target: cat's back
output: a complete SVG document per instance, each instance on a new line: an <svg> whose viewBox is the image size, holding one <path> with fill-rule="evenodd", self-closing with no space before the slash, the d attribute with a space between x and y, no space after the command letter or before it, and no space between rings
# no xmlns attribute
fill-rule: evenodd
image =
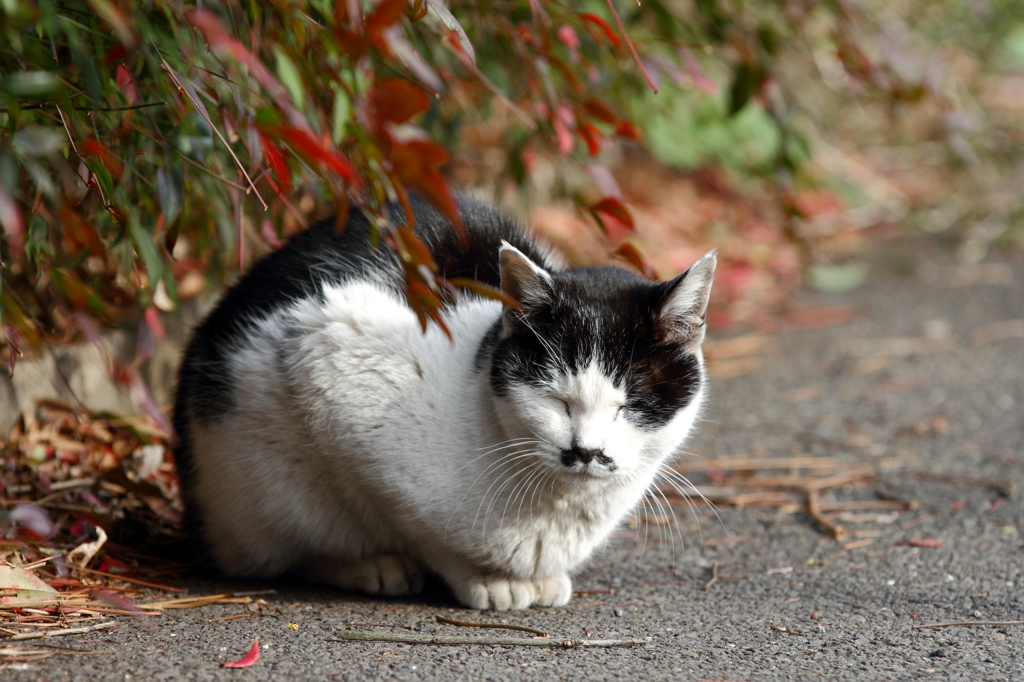
<svg viewBox="0 0 1024 682"><path fill-rule="evenodd" d="M293 319L295 310L315 310L337 305L339 290L372 291L372 302L385 299L391 312L377 308L373 315L385 321L406 314L404 273L398 256L384 245L372 245L370 220L363 213L354 209L340 231L332 219L316 224L292 238L287 245L256 263L224 296L194 333L181 364L174 418L182 459L189 459L189 434L195 421L212 425L236 409L240 358L256 346L274 343ZM457 200L464 228L461 232L420 196L409 197L415 217L415 234L430 251L443 278L471 278L499 288L498 251L505 240L538 262L557 270L554 257L508 218L488 205L462 195ZM393 225L406 224L404 210L396 204L387 208ZM258 363L244 367L246 374L271 374L275 369Z"/></svg>
<svg viewBox="0 0 1024 682"><path fill-rule="evenodd" d="M274 312L301 299L322 299L326 288L350 282L364 281L399 294L405 288L400 260L389 248L372 245L370 222L363 213L355 210L341 230L332 218L316 224L295 236L287 245L256 263L242 279L228 290L216 307L195 332L194 338L199 346L237 344L245 330ZM488 205L461 195L457 201L465 229L458 232L443 215L417 194L409 199L415 215L415 235L425 243L435 260L440 274L446 278L471 278L497 288L500 284L497 255L503 240L508 242L530 257L552 269L559 269L551 252L540 246L515 223ZM396 204L387 207L393 224L405 224L404 210Z"/></svg>

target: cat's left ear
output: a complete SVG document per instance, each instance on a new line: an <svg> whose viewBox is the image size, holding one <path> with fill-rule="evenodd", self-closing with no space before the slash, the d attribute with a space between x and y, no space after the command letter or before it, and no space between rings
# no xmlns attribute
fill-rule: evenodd
<svg viewBox="0 0 1024 682"><path fill-rule="evenodd" d="M686 271L665 285L667 290L657 313L657 318L668 338L690 350L698 349L704 338L706 329L705 320L717 259L715 248L700 259Z"/></svg>
<svg viewBox="0 0 1024 682"><path fill-rule="evenodd" d="M508 305L504 307L502 318L503 324L503 338L508 336L521 324L523 319L533 310L549 304L553 295L553 281L550 274L509 243L503 241L499 252L500 268L500 282L502 292L519 302L521 309L518 311Z"/></svg>

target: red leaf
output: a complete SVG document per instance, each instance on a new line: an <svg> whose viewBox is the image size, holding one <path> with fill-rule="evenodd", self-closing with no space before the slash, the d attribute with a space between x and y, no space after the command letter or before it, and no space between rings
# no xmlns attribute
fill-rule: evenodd
<svg viewBox="0 0 1024 682"><path fill-rule="evenodd" d="M903 544L908 546L932 548L937 548L943 546L943 540L939 539L908 539L899 544Z"/></svg>
<svg viewBox="0 0 1024 682"><path fill-rule="evenodd" d="M427 197L434 206L441 210L460 234L464 231L463 223L453 194L448 184L438 171L431 169L422 175L418 182L410 183Z"/></svg>
<svg viewBox="0 0 1024 682"><path fill-rule="evenodd" d="M260 135L262 148L269 164L278 181L282 192L289 193L291 186L291 174L290 169L277 146L265 135L261 131Z"/></svg>
<svg viewBox="0 0 1024 682"><path fill-rule="evenodd" d="M376 110L379 117L387 121L400 124L404 123L416 114L428 108L430 104L430 98L423 90L406 80L394 76L383 80L376 84L370 96L371 101Z"/></svg>
<svg viewBox="0 0 1024 682"><path fill-rule="evenodd" d="M401 18L404 11L407 0L382 0L379 4L365 20L364 25L367 33L372 36L377 33L397 23Z"/></svg>
<svg viewBox="0 0 1024 682"><path fill-rule="evenodd" d="M558 142L558 150L561 155L567 155L571 152L574 145L574 139L571 132L562 120L558 118L553 118L552 125L556 134Z"/></svg>
<svg viewBox="0 0 1024 682"><path fill-rule="evenodd" d="M138 90L131 75L125 66L122 64L117 67L115 74L115 78L118 89L124 96L129 105L134 105L138 100Z"/></svg>
<svg viewBox="0 0 1024 682"><path fill-rule="evenodd" d="M260 129L267 133L275 133L295 151L320 164L326 168L335 172L348 182L356 185L359 181L359 177L351 163L325 141L314 138L310 132L302 129L286 126L268 126Z"/></svg>
<svg viewBox="0 0 1024 682"><path fill-rule="evenodd" d="M227 662L222 662L220 666L230 668L243 668L250 667L258 661L259 657L259 645L258 638L256 638L247 654L241 659L237 661Z"/></svg>
<svg viewBox="0 0 1024 682"><path fill-rule="evenodd" d="M614 125L619 122L619 118L609 106L597 99L588 99L583 105L585 109L591 116L609 124Z"/></svg>
<svg viewBox="0 0 1024 682"><path fill-rule="evenodd" d="M573 28L568 25L563 25L558 28L557 35L559 39L572 53L579 49L580 44L578 36Z"/></svg>
<svg viewBox="0 0 1024 682"><path fill-rule="evenodd" d="M472 279L460 277L448 279L449 283L457 287L467 289L483 297L499 301L504 305L519 310L522 308L519 302L499 289L478 281Z"/></svg>
<svg viewBox="0 0 1024 682"><path fill-rule="evenodd" d="M159 311L155 306L151 305L145 310L144 317L147 325L156 337L161 339L165 337L166 333L161 321Z"/></svg>
<svg viewBox="0 0 1024 682"><path fill-rule="evenodd" d="M637 126L633 122L625 120L620 120L616 128L615 135L636 141L641 140L641 134Z"/></svg>
<svg viewBox="0 0 1024 682"><path fill-rule="evenodd" d="M113 155L107 147L96 138L89 136L79 143L79 147L83 154L96 158L115 178L121 174L123 167L119 159Z"/></svg>
<svg viewBox="0 0 1024 682"><path fill-rule="evenodd" d="M109 50L107 52L104 57L104 63L108 66L115 64L123 58L127 53L127 49L124 44L119 44L114 46Z"/></svg>
<svg viewBox="0 0 1024 682"><path fill-rule="evenodd" d="M611 197L607 197L590 206L590 210L596 213L603 214L616 220L622 223L630 230L635 229L633 218L628 209L622 201L616 198Z"/></svg>
<svg viewBox="0 0 1024 682"><path fill-rule="evenodd" d="M591 23L598 27L604 35L606 39L616 47L622 47L621 40L606 22L598 15L591 13L581 13L580 16L583 20Z"/></svg>
<svg viewBox="0 0 1024 682"><path fill-rule="evenodd" d="M657 274L653 267L645 256L631 243L627 241L622 243L613 253L633 265L645 278L652 280L657 280Z"/></svg>
<svg viewBox="0 0 1024 682"><path fill-rule="evenodd" d="M22 213L14 198L0 185L0 226L6 235L10 251L14 256L19 257L24 253L24 243L25 225Z"/></svg>
<svg viewBox="0 0 1024 682"><path fill-rule="evenodd" d="M230 56L247 66L252 74L263 87L273 92L279 92L281 86L268 68L242 44L228 33L218 18L212 11L205 9L195 9L185 12L185 19L199 30L213 49L219 52Z"/></svg>
<svg viewBox="0 0 1024 682"><path fill-rule="evenodd" d="M593 156L597 155L601 148L601 133L593 124L586 122L577 127L577 132L587 145L589 154Z"/></svg>
<svg viewBox="0 0 1024 682"><path fill-rule="evenodd" d="M463 225L453 193L438 168L449 160L449 155L446 149L435 141L421 137L410 137L410 131L418 135L423 133L411 126L406 126L402 129L404 140L392 134L385 134L382 139L390 149L389 155L394 174L405 184L420 191L429 201L445 215L460 234L463 232Z"/></svg>

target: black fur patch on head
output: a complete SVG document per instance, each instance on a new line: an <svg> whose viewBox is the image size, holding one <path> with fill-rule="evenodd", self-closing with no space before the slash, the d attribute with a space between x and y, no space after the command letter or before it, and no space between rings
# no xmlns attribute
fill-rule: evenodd
<svg viewBox="0 0 1024 682"><path fill-rule="evenodd" d="M518 383L540 387L551 383L557 375L579 373L593 362L617 385L626 391L625 417L640 428L654 429L664 425L691 402L703 382L700 361L660 326L658 312L669 290L665 284L653 283L621 268L605 267L550 273L554 284L550 302L527 311L508 337L497 343L492 360L492 387L497 396L507 395L510 385Z"/></svg>

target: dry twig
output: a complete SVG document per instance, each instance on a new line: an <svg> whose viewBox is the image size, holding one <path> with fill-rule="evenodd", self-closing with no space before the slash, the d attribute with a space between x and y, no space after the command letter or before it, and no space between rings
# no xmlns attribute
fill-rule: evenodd
<svg viewBox="0 0 1024 682"><path fill-rule="evenodd" d="M807 502L808 512L815 523L837 540L845 540L848 536L846 529L842 526L834 524L823 516L820 509L820 501L817 490L808 491Z"/></svg>
<svg viewBox="0 0 1024 682"><path fill-rule="evenodd" d="M22 640L40 638L45 638L76 634L80 634L113 627L119 627L115 621L109 621L107 622L76 628L71 628L38 632L23 633L11 636L7 640Z"/></svg>
<svg viewBox="0 0 1024 682"><path fill-rule="evenodd" d="M567 639L563 640L549 637L528 639L524 638L483 637L459 636L409 635L394 633L368 633L352 631L342 631L339 635L344 641L359 641L438 645L485 645L508 646L526 646L567 648L602 648L624 646L640 646L652 643L652 637L622 639L600 640Z"/></svg>
<svg viewBox="0 0 1024 682"><path fill-rule="evenodd" d="M912 629L940 628L958 626L1011 626L1024 625L1024 620L1016 620L1012 621L966 621L944 622L914 625L910 628Z"/></svg>
<svg viewBox="0 0 1024 682"><path fill-rule="evenodd" d="M1016 484L1012 481L993 478L948 474L919 471L911 474L920 480L958 485L985 487L993 489L1003 497L1007 499L1012 499L1016 490Z"/></svg>
<svg viewBox="0 0 1024 682"><path fill-rule="evenodd" d="M461 621L445 618L439 615L435 615L436 622L446 624L463 627L467 627L497 629L503 629L527 632L544 637L550 637L551 633L537 629L524 626L499 624L495 623L478 623L465 621Z"/></svg>
<svg viewBox="0 0 1024 682"><path fill-rule="evenodd" d="M806 634L801 632L791 630L785 627L771 625L770 628L774 630L782 633L791 635L795 636L806 637Z"/></svg>
<svg viewBox="0 0 1024 682"><path fill-rule="evenodd" d="M711 570L711 576L709 580L702 586L701 590L704 591L708 590L711 587L718 581L718 573L719 563L717 560L712 563Z"/></svg>

